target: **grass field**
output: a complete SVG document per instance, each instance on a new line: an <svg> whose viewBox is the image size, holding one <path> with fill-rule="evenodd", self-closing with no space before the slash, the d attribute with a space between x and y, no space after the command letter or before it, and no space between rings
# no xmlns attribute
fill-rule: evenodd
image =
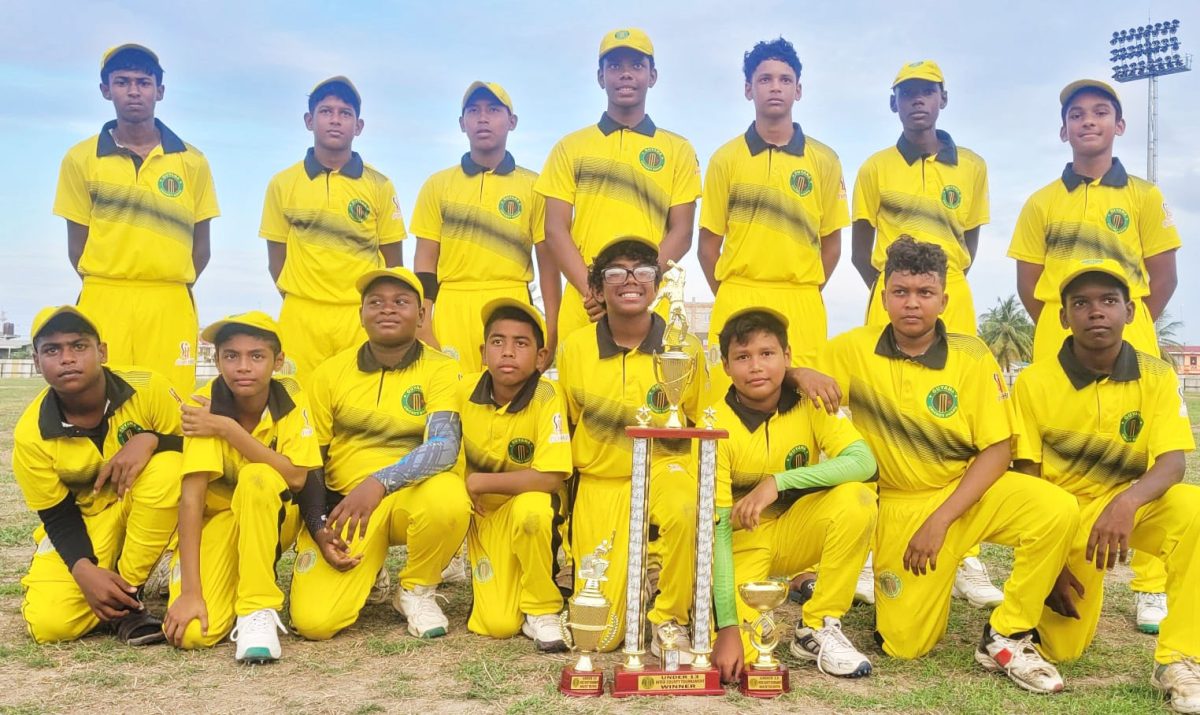
<svg viewBox="0 0 1200 715"><path fill-rule="evenodd" d="M564 713L651 712L684 709L718 713L853 712L960 713L1141 713L1166 710L1149 681L1154 639L1135 632L1128 570L1122 567L1107 578L1108 597L1097 637L1084 659L1061 667L1069 692L1051 697L1029 695L978 668L970 657L987 615L956 600L946 639L930 656L916 662L893 661L871 650L876 673L860 681L835 680L793 660L782 645L783 660L793 667L793 692L773 702L745 700L733 690L722 699L569 699L556 694L557 675L569 656L536 656L528 640L491 641L465 633L471 591L466 583L441 589L449 599L450 635L430 642L409 638L390 606L368 606L359 623L328 643L309 643L293 637L284 638L284 660L270 666L237 666L229 643L205 652L180 652L164 646L135 649L118 645L109 635L97 634L71 644L38 647L28 639L20 613L20 579L34 550L30 536L37 517L26 510L11 473L12 427L20 413L42 384L32 380L0 380L0 684L0 713L59 713L119 711L139 713L460 713ZM871 644L872 610L857 605L844 621L847 634L862 649ZM983 555L997 579L1007 575L1008 551L985 545ZM1188 481L1200 483L1200 460L1189 458ZM1194 428L1200 415L1200 397L1188 397ZM287 582L292 556L289 552L279 566L282 581ZM792 622L799 611L789 604L777 614ZM150 607L160 614L166 604L151 600ZM617 663L616 655L599 659L607 666Z"/></svg>

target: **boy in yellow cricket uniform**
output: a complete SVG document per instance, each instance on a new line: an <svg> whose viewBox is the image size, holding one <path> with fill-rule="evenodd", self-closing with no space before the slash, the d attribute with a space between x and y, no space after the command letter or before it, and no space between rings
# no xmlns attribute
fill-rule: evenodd
<svg viewBox="0 0 1200 715"><path fill-rule="evenodd" d="M805 602L790 650L799 658L816 662L821 672L841 677L861 677L871 673L871 663L842 633L840 619L852 605L859 568L869 549L877 512L875 492L862 482L872 479L877 467L865 442L845 416L829 414L782 383L791 360L787 317L771 308L750 308L730 316L719 337L722 362L733 384L716 407L716 424L729 431L729 439L718 442L716 500L718 521L714 557L714 587L717 633L713 661L726 681L734 680L757 652L739 626L757 619L757 612L742 601L736 585L788 575L819 562L817 582L811 598Z"/></svg>
<svg viewBox="0 0 1200 715"><path fill-rule="evenodd" d="M457 404L458 362L418 341L416 335L424 316L421 282L409 269L396 267L365 272L356 282L362 298L361 321L369 340L326 361L312 376L308 390L314 429L325 459L323 476L311 472L301 497L301 512L307 529L298 538L290 605L293 626L304 638L326 640L357 620L391 545L408 544L408 561L399 574L400 587L392 604L407 620L409 633L418 637L444 636L448 623L435 598L442 571L463 542L472 512L460 464L461 422Z"/></svg>
<svg viewBox="0 0 1200 715"><path fill-rule="evenodd" d="M567 135L553 147L534 189L546 198L546 240L567 282L558 317L558 340L565 341L569 333L603 317L604 309L591 298L588 267L602 248L617 237L632 235L645 237L659 247L659 267L665 270L668 260L679 261L691 246L696 201L701 195L700 169L694 148L685 138L656 126L646 113L646 93L657 82L653 45L644 31L630 28L611 31L601 39L597 80L607 96L607 108L598 123Z"/></svg>
<svg viewBox="0 0 1200 715"><path fill-rule="evenodd" d="M285 361L275 321L258 310L225 318L207 327L200 335L215 346L219 376L200 389L183 411L184 444L179 524L179 546L173 557L169 606L163 627L171 644L184 648L211 647L228 635L236 642L235 660L260 663L279 659L281 651L276 629L284 630L278 614L283 606L283 594L275 582L275 562L282 550L293 545L301 519L291 495L304 487L308 470L321 467L320 453L310 420L309 402L293 378L272 378Z"/></svg>
<svg viewBox="0 0 1200 715"><path fill-rule="evenodd" d="M108 50L101 59L101 94L115 106L116 119L105 124L98 134L72 147L62 161L53 212L67 221L69 258L83 282L77 305L93 318L107 345L109 358L114 364L140 366L165 376L179 394L189 394L195 386L197 317L191 290L210 257L210 220L219 214L211 173L206 158L154 117L155 104L164 97L163 72L156 54L142 45L126 44Z"/></svg>
<svg viewBox="0 0 1200 715"><path fill-rule="evenodd" d="M570 515L571 550L577 574L583 557L618 532L609 555L609 579L600 585L619 622L624 622L628 545L620 536L629 523L633 445L624 427L637 424L637 411L644 406L651 412L651 426L665 426L669 404L655 374L652 355L662 349L666 323L659 315L648 311L661 278L655 241L641 238L618 238L600 250L588 276L592 294L607 313L600 321L565 338L559 360L559 383L563 391L572 432L573 460L578 474ZM647 518L658 530L658 538L649 545L652 557L661 557L660 591L647 617L655 628L651 650L659 653L659 628L669 622L682 626L688 622L694 579L696 504L695 457L689 440L654 439ZM697 420L701 398L707 390L707 370L698 338L686 335L686 350L698 357L697 372L681 399L680 412L693 422ZM676 628L682 658L691 657L684 629Z"/></svg>
<svg viewBox="0 0 1200 715"><path fill-rule="evenodd" d="M478 318L482 307L500 296L530 302L529 282L533 280L533 253L537 255L541 292L551 326L556 324L561 285L558 270L544 241L545 199L532 189L538 174L518 165L506 148L507 135L518 124L510 96L499 84L475 81L468 87L462 101L460 127L468 137L470 149L456 166L435 173L422 185L412 217L411 232L418 238L413 269L424 284L428 319L423 327L422 340L457 359L465 373L481 371L482 326ZM553 354L553 332L547 338Z"/></svg>
<svg viewBox="0 0 1200 715"><path fill-rule="evenodd" d="M104 367L108 351L91 318L76 307L64 306L43 308L33 320L34 361L48 385L21 414L13 431L13 473L26 503L42 520L32 536L38 545L27 574L20 580L24 593L21 612L32 637L39 643L75 640L106 622L130 646L163 641L161 622L141 604L141 589L176 528L181 442L178 398L165 378L146 370Z"/></svg>
<svg viewBox="0 0 1200 715"><path fill-rule="evenodd" d="M1020 419L1015 456L1017 468L1064 488L1078 499L1082 517L1069 556L1037 628L1043 651L1053 660L1072 660L1081 656L1094 637L1104 599L1104 572L1125 558L1130 547L1152 554L1165 563L1168 613L1161 623L1151 680L1155 687L1167 693L1176 712L1200 713L1200 621L1196 599L1200 586L1200 487L1180 483L1185 469L1185 454L1196 448L1191 426L1180 396L1178 379L1169 363L1137 350L1122 337L1125 327L1136 318L1125 267L1111 259L1085 259L1062 271L1060 320L1071 329L1055 359L1036 362L1019 375L1013 394Z"/></svg>
<svg viewBox="0 0 1200 715"><path fill-rule="evenodd" d="M320 82L309 94L305 125L315 138L304 159L275 175L266 189L259 235L267 241L270 275L283 297L279 320L282 342L286 347L291 368L306 384L311 371L329 357L360 343L365 339L358 317L359 298L353 280L372 268L402 265L401 242L406 237L399 202L391 181L352 150L353 139L363 131L360 94L348 77L336 76Z"/></svg>
<svg viewBox="0 0 1200 715"><path fill-rule="evenodd" d="M1033 643L1034 628L1066 554L1080 517L1072 496L1045 481L1009 471L1014 418L1007 388L994 357L978 337L948 333L938 316L945 307L946 256L936 245L903 237L890 246L884 274L884 298L892 323L886 328L860 327L829 341L822 366L839 382L857 429L865 437L878 462L880 491L875 560L877 636L885 653L900 658L918 658L933 649L946 629L957 560L971 547L985 540L1014 547L1014 562L1001 605L993 611L974 657L987 670L1005 672L1020 688L1045 693L1062 691L1063 683L1055 668L1042 658Z"/></svg>
<svg viewBox="0 0 1200 715"><path fill-rule="evenodd" d="M563 600L553 578L559 539L556 522L565 479L573 470L570 439L562 396L556 383L541 376L536 366L550 355L545 340L546 324L540 313L525 301L501 297L485 305L479 317L483 326L485 371L465 377L459 388L459 408L462 415L466 484L475 512L468 534L468 550L472 567L473 603L467 626L472 632L502 639L523 632L541 652L565 651L559 619Z"/></svg>

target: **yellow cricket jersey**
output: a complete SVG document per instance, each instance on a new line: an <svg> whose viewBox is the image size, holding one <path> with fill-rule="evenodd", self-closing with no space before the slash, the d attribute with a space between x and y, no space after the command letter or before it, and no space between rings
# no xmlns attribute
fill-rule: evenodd
<svg viewBox="0 0 1200 715"><path fill-rule="evenodd" d="M1154 184L1128 174L1119 160L1114 157L1112 167L1099 180L1075 174L1072 163L1067 164L1062 176L1033 194L1025 204L1017 221L1008 253L1008 257L1045 267L1035 288L1035 297L1044 302L1058 304L1062 275L1081 259L1112 258L1123 266L1128 278L1131 297L1139 298L1149 294L1149 280L1143 259L1181 247L1181 239L1159 189Z"/></svg>
<svg viewBox="0 0 1200 715"><path fill-rule="evenodd" d="M312 426L307 398L295 380L289 377L272 378L269 387L268 401L258 423L251 433L255 440L287 458L294 466L311 469L322 465L318 442ZM189 437L184 439L182 475L205 473L210 481L206 505L209 511L229 509L239 471L251 461L226 441L217 437ZM235 419L237 412L232 392L219 375L196 392L209 399L211 412Z"/></svg>
<svg viewBox="0 0 1200 715"><path fill-rule="evenodd" d="M937 244L947 253L949 270L962 273L971 265L971 258L964 239L965 232L989 222L988 183L986 165L981 157L967 148L957 146L948 133L938 130L937 135L943 146L935 155L925 155L902 135L896 145L875 153L861 166L855 183L853 201L853 220L867 220L877 231L871 260L874 267L882 272L886 262L886 250L900 235L907 234L917 240Z"/></svg>
<svg viewBox="0 0 1200 715"><path fill-rule="evenodd" d="M489 170L473 161L468 153L463 155L460 164L433 174L420 189L410 227L414 236L441 244L436 272L441 283L504 281L527 283L533 279L532 248L544 240L545 199L533 190L537 174L516 164L511 154L507 153L495 170Z"/></svg>
<svg viewBox="0 0 1200 715"><path fill-rule="evenodd" d="M798 124L793 124L795 134L787 145L780 147L767 144L752 123L744 135L726 143L711 157L705 177L699 226L725 239L714 272L719 282L732 276L758 281L821 285L825 282L820 239L850 224L841 164L834 150L804 134Z"/></svg>
<svg viewBox="0 0 1200 715"><path fill-rule="evenodd" d="M329 448L324 470L328 489L345 494L371 474L400 460L425 440L427 416L438 411L458 412L457 391L459 377L457 361L417 341L397 366L387 367L378 362L367 343L334 355L314 371L308 388L313 424L319 446Z"/></svg>
<svg viewBox="0 0 1200 715"><path fill-rule="evenodd" d="M467 376L459 385L459 406L463 427L463 444L467 475L473 472L498 473L527 469L569 475L573 468L570 438L562 396L557 384L535 372L513 399L505 405L497 405L492 395L491 374L485 371Z"/></svg>
<svg viewBox="0 0 1200 715"><path fill-rule="evenodd" d="M136 368L104 368L107 405L104 418L97 427L88 430L66 423L57 395L47 386L23 412L14 429L13 471L28 507L34 511L52 508L72 493L83 516L98 514L117 500L115 484L110 480L94 495L93 488L101 467L117 454L130 437L142 432L152 432L160 436L159 451L178 450L181 437L181 416L179 404L169 383L158 374Z"/></svg>
<svg viewBox="0 0 1200 715"><path fill-rule="evenodd" d="M647 115L634 127L621 126L605 112L597 124L567 135L553 147L534 189L543 196L563 200L574 207L571 229L572 237L585 262L589 264L604 245L618 236L637 235L660 243L666 232L668 211L673 206L694 202L701 194L700 171L694 148L685 138L657 127Z"/></svg>
<svg viewBox="0 0 1200 715"><path fill-rule="evenodd" d="M367 271L385 266L379 246L402 241L406 235L398 198L390 179L363 162L356 151L340 170L330 170L321 165L310 147L304 160L276 174L267 189L259 235L267 240L287 244L287 257L277 285L280 290L309 300L341 304L355 304L361 300L353 282Z"/></svg>
<svg viewBox="0 0 1200 715"><path fill-rule="evenodd" d="M669 415L669 403L654 370L653 354L661 351L666 324L660 316L653 314L651 331L636 349L626 350L615 343L606 317L593 325L573 332L564 343L559 363L559 383L564 393L569 421L572 426L572 448L575 466L582 475L628 479L632 469L632 440L625 435L625 427L637 425L637 411L644 406L650 410L652 427L664 427ZM708 391L708 373L699 339L687 334L688 349L698 356L695 375L683 394L680 407L681 417L698 422L701 398ZM691 453L690 439L654 440L651 456L654 460L679 459Z"/></svg>
<svg viewBox="0 0 1200 715"><path fill-rule="evenodd" d="M854 329L829 341L821 357L821 370L836 379L845 397L854 423L878 461L881 491L930 491L945 487L962 476L971 460L983 449L1012 439L1015 419L1006 384L994 357L979 337L948 333L939 319L937 326L938 337L924 355L910 359L897 348L890 324L882 331L870 325Z"/></svg>
<svg viewBox="0 0 1200 715"><path fill-rule="evenodd" d="M105 124L99 134L71 147L62 161L53 209L54 215L88 227L88 237L78 266L81 275L124 280L192 284L196 279L192 255L194 226L219 215L214 186L207 159L194 147L184 142L161 122L155 119L162 141L145 159L118 145L112 136L117 124L115 119Z"/></svg>
<svg viewBox="0 0 1200 715"><path fill-rule="evenodd" d="M820 462L822 454L834 457L862 437L849 420L839 414L832 416L791 390L783 389L777 411L767 414L738 403L735 389L731 386L725 398L715 405L716 424L729 432L729 439L718 441L715 504L717 508L730 507L752 490L765 478L773 478L774 474ZM818 489L792 489L781 492L779 498L762 512L762 518L775 518L782 514L803 495Z"/></svg>
<svg viewBox="0 0 1200 715"><path fill-rule="evenodd" d="M1042 477L1076 495L1089 499L1099 497L1142 477L1162 454L1173 451L1193 451L1195 444L1186 408L1181 400L1178 379L1172 367L1160 359L1135 350L1128 342L1123 345L1111 375L1096 375L1081 364L1072 351L1073 338L1067 339L1055 360L1038 361L1020 373L1013 391L1019 423L1014 459L1040 463Z"/></svg>

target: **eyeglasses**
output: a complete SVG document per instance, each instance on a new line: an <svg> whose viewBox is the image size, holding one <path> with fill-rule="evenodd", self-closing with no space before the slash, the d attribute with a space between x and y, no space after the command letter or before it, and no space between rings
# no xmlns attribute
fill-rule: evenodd
<svg viewBox="0 0 1200 715"><path fill-rule="evenodd" d="M654 281L658 276L658 268L655 266L639 266L633 269L622 267L612 267L604 269L602 272L603 279L606 284L615 285L620 285L627 281L628 276L632 275L637 282L644 283L648 283Z"/></svg>

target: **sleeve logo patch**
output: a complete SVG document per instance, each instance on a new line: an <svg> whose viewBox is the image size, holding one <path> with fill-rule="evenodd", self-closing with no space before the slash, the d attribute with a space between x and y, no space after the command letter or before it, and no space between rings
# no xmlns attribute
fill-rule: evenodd
<svg viewBox="0 0 1200 715"><path fill-rule="evenodd" d="M948 418L957 412L958 406L958 398L957 393L953 387L946 385L940 385L933 388L927 396L926 404L930 412L938 418Z"/></svg>
<svg viewBox="0 0 1200 715"><path fill-rule="evenodd" d="M552 444L564 443L569 441L569 433L564 429L562 413L555 413L552 417L553 430L548 440Z"/></svg>
<svg viewBox="0 0 1200 715"><path fill-rule="evenodd" d="M791 175L789 181L789 185L793 192L802 198L808 195L812 192L813 186L812 176L805 170L796 170Z"/></svg>

